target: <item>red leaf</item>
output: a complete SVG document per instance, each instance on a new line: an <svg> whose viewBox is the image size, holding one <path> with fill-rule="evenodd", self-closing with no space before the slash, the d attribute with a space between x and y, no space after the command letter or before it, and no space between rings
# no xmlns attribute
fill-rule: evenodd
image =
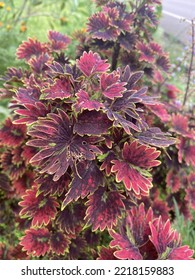
<svg viewBox="0 0 195 280"><path fill-rule="evenodd" d="M137 49L139 50L140 54L139 61L144 61L149 63L153 63L154 61L154 54L150 47L147 45L143 43L139 42L137 45Z"/></svg>
<svg viewBox="0 0 195 280"><path fill-rule="evenodd" d="M195 166L195 145L193 146L189 146L185 149L184 154L185 161L188 166L190 165Z"/></svg>
<svg viewBox="0 0 195 280"><path fill-rule="evenodd" d="M161 162L155 159L160 155L160 151L157 151L156 148L138 144L138 141L133 141L133 142L128 144L126 141L123 147L123 158L128 162L134 165L134 166L138 166L144 168L150 168L156 166L158 166L160 163Z"/></svg>
<svg viewBox="0 0 195 280"><path fill-rule="evenodd" d="M181 245L181 241L180 237L176 231L172 229L171 230L170 222L168 219L164 225L162 221L161 216L159 218L150 223L151 234L150 239L151 241L154 245L159 255L158 259L184 259L189 260L193 254L193 250L191 250L186 246L179 246Z"/></svg>
<svg viewBox="0 0 195 280"><path fill-rule="evenodd" d="M110 128L112 124L112 123L107 117L107 115L101 112L93 111L85 111L79 115L77 121L74 126L74 132L75 132L82 136L87 134L90 135L96 135L96 136L108 133L109 126Z"/></svg>
<svg viewBox="0 0 195 280"><path fill-rule="evenodd" d="M128 238L120 235L113 230L109 232L111 236L114 239L110 242L110 246L113 247L119 246L120 250L118 250L113 254L119 259L126 259L133 260L131 259L138 260L142 260L143 258L139 251L137 247L132 245Z"/></svg>
<svg viewBox="0 0 195 280"><path fill-rule="evenodd" d="M39 100L41 93L39 89L37 87L36 89L29 87L25 88L19 88L16 93L16 99L19 104L23 106L27 104L31 104L35 105L37 103L35 102L40 102Z"/></svg>
<svg viewBox="0 0 195 280"><path fill-rule="evenodd" d="M37 57L32 57L28 62L28 63L30 66L33 72L38 73L36 74L40 74L48 69L47 63L51 62L52 59L51 58L47 53L44 53Z"/></svg>
<svg viewBox="0 0 195 280"><path fill-rule="evenodd" d="M98 187L99 186L103 184L103 175L100 171L96 164L93 161L89 163L84 162L80 162L77 167L79 176L78 175L74 177L71 184L70 189L66 195L66 197L64 201L63 200L62 208L65 208L67 204L74 200L77 201L79 197L84 198L90 193L94 193L95 191Z"/></svg>
<svg viewBox="0 0 195 280"><path fill-rule="evenodd" d="M105 72L109 69L110 65L111 64L106 63L106 60L102 60L98 54L91 51L88 52L90 53L84 52L83 54L77 62L78 68L88 77L92 75L97 73L101 73Z"/></svg>
<svg viewBox="0 0 195 280"><path fill-rule="evenodd" d="M54 181L58 181L61 176L65 174L69 166L73 166L78 160L94 160L97 154L101 154L101 150L96 146L92 144L94 137L90 137L86 136L82 137L78 135L73 134L72 122L67 115L63 110L59 109L57 114L55 113L49 113L46 118L41 119L27 132L30 136L37 138L32 140L28 141L28 145L36 147L40 147L40 151L35 155L31 159L31 163L38 165L42 168L39 173L47 172L49 174L55 174L53 178ZM100 141L98 138L96 142Z"/></svg>
<svg viewBox="0 0 195 280"><path fill-rule="evenodd" d="M28 41L23 42L19 47L17 50L16 54L18 59L26 59L28 61L31 57L35 56L37 57L47 52L47 46L44 44L43 44L36 40L29 38Z"/></svg>
<svg viewBox="0 0 195 280"><path fill-rule="evenodd" d="M70 181L71 180L69 175L67 174L64 175L56 182L52 180L52 175L47 175L46 173L43 177L43 175L39 177L35 180L35 183L39 185L38 191L39 195L41 193L43 193L44 196L51 195L55 195L59 196L63 194L64 191L66 191L69 185Z"/></svg>
<svg viewBox="0 0 195 280"><path fill-rule="evenodd" d="M60 51L66 49L66 48L70 43L71 41L69 37L60 33L56 31L50 30L48 33L48 38L51 42L51 45L52 51Z"/></svg>
<svg viewBox="0 0 195 280"><path fill-rule="evenodd" d="M134 47L136 42L136 38L137 38L135 34L133 33L126 32L125 34L123 33L121 33L118 39L121 47L125 49L126 51L130 52Z"/></svg>
<svg viewBox="0 0 195 280"><path fill-rule="evenodd" d="M164 104L157 104L153 105L148 105L147 107L157 116L164 122L168 122L170 120L170 116L167 111Z"/></svg>
<svg viewBox="0 0 195 280"><path fill-rule="evenodd" d="M61 232L56 232L51 235L50 244L51 242L51 249L55 254L60 255L64 255L66 250L67 250L70 243L70 240Z"/></svg>
<svg viewBox="0 0 195 280"><path fill-rule="evenodd" d="M149 42L149 46L153 52L159 55L163 53L162 48L159 44L155 42L151 42L150 44Z"/></svg>
<svg viewBox="0 0 195 280"><path fill-rule="evenodd" d="M49 242L50 236L49 232L47 228L41 228L39 229L30 229L25 231L25 235L21 240L20 245L22 245L24 251L27 251L27 254L31 254L32 256L36 256L38 257L43 256L49 251L50 247Z"/></svg>
<svg viewBox="0 0 195 280"><path fill-rule="evenodd" d="M182 92L175 86L171 84L166 84L165 87L166 85L167 93L167 97L170 99L175 99L177 97L178 93Z"/></svg>
<svg viewBox="0 0 195 280"><path fill-rule="evenodd" d="M185 200L188 201L188 202L191 207L191 208L195 210L195 188L193 187L189 187L186 189L186 193Z"/></svg>
<svg viewBox="0 0 195 280"><path fill-rule="evenodd" d="M131 134L131 129L136 130L134 131L140 132L140 128L131 121L127 120L125 116L124 117L120 115L121 114L115 112L111 110L108 110L107 113L108 118L113 121L114 121L113 125L116 127L123 127L123 129L124 129L126 133L131 135L132 133Z"/></svg>
<svg viewBox="0 0 195 280"><path fill-rule="evenodd" d="M167 132L163 133L159 127L151 127L146 130L141 132L137 137L138 138L140 143L145 143L153 146L160 147L167 147L171 145L175 144L176 140L175 138L171 137L171 134Z"/></svg>
<svg viewBox="0 0 195 280"><path fill-rule="evenodd" d="M26 136L26 126L23 124L14 124L10 118L7 118L4 123L2 127L0 129L0 144L3 145L10 147L15 147L21 144L24 140Z"/></svg>
<svg viewBox="0 0 195 280"><path fill-rule="evenodd" d="M104 13L108 14L110 20L109 24L114 27L120 30L121 31L130 31L130 28L133 20L133 16L130 14L125 12L125 7L121 4L117 3L117 4L112 3L114 4L109 6L109 4L103 7L103 9Z"/></svg>
<svg viewBox="0 0 195 280"><path fill-rule="evenodd" d="M141 203L138 207L136 206L132 207L132 208L128 213L126 220L126 227L130 227L131 232L134 238L136 244L140 247L148 241L150 232L149 223L150 222L153 220L153 212L152 208L148 208L150 209L146 212L144 207L144 203Z"/></svg>
<svg viewBox="0 0 195 280"><path fill-rule="evenodd" d="M85 219L86 219L88 223L92 224L92 228L94 232L95 231L99 228L101 232L102 231L106 229L105 228L111 229L113 226L117 224L117 220L121 218L122 210L124 209L124 205L122 201L124 197L117 191L111 190L113 191L107 191L105 187L99 187L93 194L89 195L88 199L89 199L86 204L88 206Z"/></svg>
<svg viewBox="0 0 195 280"><path fill-rule="evenodd" d="M112 160L116 159L115 158L115 154L113 152L109 152L105 159L104 160L101 166L100 165L100 170L105 170L107 176L110 176L111 172L112 164Z"/></svg>
<svg viewBox="0 0 195 280"><path fill-rule="evenodd" d="M184 134L185 134L188 129L188 118L185 116L178 114L174 114L172 117L172 123L174 131L175 131L183 135Z"/></svg>
<svg viewBox="0 0 195 280"><path fill-rule="evenodd" d="M194 260L193 255L194 251L189 248L189 246L185 245L177 248L173 248L173 249L169 255L168 258L170 260Z"/></svg>
<svg viewBox="0 0 195 280"><path fill-rule="evenodd" d="M113 160L114 165L111 170L112 172L116 172L116 182L121 182L122 180L127 190L133 189L136 195L148 195L149 190L152 186L151 179L145 177L142 173L142 169L138 168L146 168L144 169L150 168L156 166L160 164L160 162L156 160L160 153L156 148L149 147L145 145L138 145L138 141L134 141L129 144L126 142L123 147L123 151L122 153L124 161L118 160Z"/></svg>
<svg viewBox="0 0 195 280"><path fill-rule="evenodd" d="M51 196L43 196L43 194L41 194L37 196L37 187L33 186L32 189L27 190L25 196L24 194L23 199L19 204L19 205L24 208L20 211L20 215L24 217L28 217L32 218L32 226L38 226L47 225L50 221L50 220L55 218L57 211L57 209L56 209L59 205L55 198Z"/></svg>
<svg viewBox="0 0 195 280"><path fill-rule="evenodd" d="M17 114L23 116L22 118L16 119L12 122L15 124L31 124L36 121L37 121L39 117L45 117L50 111L49 105L47 108L46 105L41 102L35 102L35 104L26 104L22 105L26 108L22 109L18 109L14 112Z"/></svg>
<svg viewBox="0 0 195 280"><path fill-rule="evenodd" d="M176 233L176 231L171 230L170 221L168 220L163 224L161 216L160 217L156 219L152 222L150 224L151 234L150 239L151 241L154 245L157 251L160 256L166 251L167 247L174 239L178 237ZM180 240L176 240L176 241L180 243Z"/></svg>
<svg viewBox="0 0 195 280"><path fill-rule="evenodd" d="M165 72L168 72L170 68L170 64L169 59L167 55L162 55L156 59L156 65L160 68Z"/></svg>
<svg viewBox="0 0 195 280"><path fill-rule="evenodd" d="M13 158L13 154L10 149L6 149L6 151L2 152L0 159L1 161L1 166L3 170L3 172L9 175L10 179L13 180L17 180L21 177L22 177L26 170L26 167L23 161L22 161L15 163L14 164Z"/></svg>
<svg viewBox="0 0 195 280"><path fill-rule="evenodd" d="M127 89L123 86L127 84L124 82L120 82L119 79L119 75L115 72L114 72L110 74L103 73L100 78L100 84L102 92L102 94L108 98L113 100L114 98L118 97L122 97L122 93Z"/></svg>
<svg viewBox="0 0 195 280"><path fill-rule="evenodd" d="M147 178L141 175L137 170L132 167L127 163L123 161L115 160L114 160L111 162L115 164L114 165L111 170L112 172L116 172L116 181L119 182L123 181L124 185L129 192L132 188L136 195L146 195L146 197L149 193L149 189L152 187L152 183L150 178Z"/></svg>
<svg viewBox="0 0 195 280"><path fill-rule="evenodd" d="M77 101L74 107L76 110L77 111L82 111L86 109L90 111L94 110L99 111L102 106L103 108L103 104L96 100L90 100L89 94L85 91L81 89L80 89L78 93L76 94L77 98Z"/></svg>
<svg viewBox="0 0 195 280"><path fill-rule="evenodd" d="M71 84L69 80L70 79L64 78L59 78L61 79L56 79L53 85L51 85L47 88L43 90L40 98L43 99L49 100L62 99L71 97Z"/></svg>

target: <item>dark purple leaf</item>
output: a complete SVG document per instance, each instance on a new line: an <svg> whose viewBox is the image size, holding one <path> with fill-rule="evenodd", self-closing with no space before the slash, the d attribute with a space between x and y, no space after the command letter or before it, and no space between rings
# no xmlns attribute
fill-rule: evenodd
<svg viewBox="0 0 195 280"><path fill-rule="evenodd" d="M100 135L108 133L108 130L112 123L107 117L107 115L99 111L100 112L94 111L84 111L83 113L79 115L77 121L74 126L74 132L75 132L82 136L86 134L91 135Z"/></svg>
<svg viewBox="0 0 195 280"><path fill-rule="evenodd" d="M102 39L103 41L112 40L116 40L116 39L120 33L120 31L115 27L110 25L110 18L104 12L100 12L93 15L89 18L89 21L87 31L91 34L93 38Z"/></svg>
<svg viewBox="0 0 195 280"><path fill-rule="evenodd" d="M94 193L89 196L88 195L88 200L86 204L88 207L86 212L86 216L85 218L88 224L92 224L92 228L94 232L95 231L99 228L101 232L102 231L106 228L110 229L114 226L116 226L118 219L120 219L122 214L122 210L124 210L124 205L122 201L124 197L117 191L112 190L107 192L106 187L99 187Z"/></svg>
<svg viewBox="0 0 195 280"><path fill-rule="evenodd" d="M99 186L103 185L103 175L102 173L94 162L80 162L77 167L78 176L76 174L72 181L70 188L62 205L63 208L73 200L77 201L79 197L84 198L90 193L94 193L95 191L98 187Z"/></svg>

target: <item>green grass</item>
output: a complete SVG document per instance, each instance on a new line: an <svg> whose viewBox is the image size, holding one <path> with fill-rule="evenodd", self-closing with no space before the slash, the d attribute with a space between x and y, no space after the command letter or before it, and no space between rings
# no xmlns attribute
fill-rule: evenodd
<svg viewBox="0 0 195 280"><path fill-rule="evenodd" d="M195 250L195 211L193 210L191 211L192 215L192 220L186 220L183 215L179 212L178 206L175 200L174 201L175 211L176 217L173 226L181 235L182 241L182 245L188 245L190 248L191 249ZM195 254L194 252L194 256L195 258Z"/></svg>

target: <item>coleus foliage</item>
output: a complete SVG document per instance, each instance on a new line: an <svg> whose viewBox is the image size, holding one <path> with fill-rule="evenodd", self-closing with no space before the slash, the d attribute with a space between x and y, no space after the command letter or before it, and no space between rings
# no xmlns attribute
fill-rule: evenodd
<svg viewBox="0 0 195 280"><path fill-rule="evenodd" d="M158 198L156 176L161 165L160 155L163 161L163 150L176 142L164 126L162 131L159 124L155 125L156 116L165 122L172 121L173 125L172 133L179 133L181 138L177 145L180 163L187 154L186 163L190 165L194 161L189 152L193 150L193 144L185 147L193 138L193 132L188 126L186 118L179 126L181 116L171 115L166 111L165 103L161 103L152 89L155 83L160 83L164 72L168 71L169 63L166 55L158 44L150 42L152 26L156 26L157 20L151 4L159 4L159 1L141 1L139 8L131 4L131 13L125 4L115 1L96 1L102 10L93 15L89 20L86 35L80 34L77 38L83 42L78 48L78 56L73 63L63 54L71 40L67 36L55 31L48 31L48 43L42 43L35 39L29 39L21 44L17 51L17 59L25 59L28 70L10 68L3 78L5 82L1 97L13 97L10 101L10 116L3 124L0 130L1 164L0 185L8 197L12 191L20 201L19 224L23 220L27 222L20 228L25 232L19 244L29 256L56 259L190 259L194 252L186 246L181 246L181 240L176 231L172 230L168 219L170 207ZM194 206L193 179L190 174L188 180L192 186L187 190L186 198ZM167 184L173 184L173 192L178 190L178 183L172 183L171 177L175 173L170 171L166 180ZM143 23L143 19L148 31L143 34L140 30ZM148 74L149 79L150 91L143 81Z"/></svg>

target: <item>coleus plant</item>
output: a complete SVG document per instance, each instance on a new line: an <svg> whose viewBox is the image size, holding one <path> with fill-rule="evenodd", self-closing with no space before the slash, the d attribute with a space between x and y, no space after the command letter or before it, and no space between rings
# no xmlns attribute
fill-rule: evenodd
<svg viewBox="0 0 195 280"><path fill-rule="evenodd" d="M144 85L144 73L150 73L149 87L162 79L161 70L166 72L168 65L167 57L158 44L149 42L151 24L157 24L151 1L144 5L131 7L133 12L128 12L125 5L115 1L96 1L103 9L91 17L88 24L88 35L78 49L78 56L74 62L66 57L63 52L71 42L70 38L55 31L48 31L48 43L42 43L35 39L29 39L21 44L17 51L17 59L24 59L28 66L27 70L10 68L3 78L5 82L1 97L10 97L10 116L5 121L0 130L1 162L1 174L0 178L1 188L7 189L7 198L11 195L20 201L15 213L20 227L24 232L19 244L27 254L26 256L53 259L192 259L193 251L187 245L182 246L180 235L171 228L168 206L160 200L156 200L156 206L149 201L151 196L157 196L156 191L157 185L153 187L153 175L162 162L158 158L163 158L164 150L177 142L166 129L161 130L160 126L153 126L149 115L158 116L156 105L161 111L160 116L169 115L152 90ZM143 22L143 15L148 19L149 25L147 34L142 33L139 28ZM134 57L134 62L129 61L125 62L124 58L129 56ZM16 256L11 248L8 256ZM98 48L101 44L100 54L93 48ZM192 133L186 128L188 136ZM162 216L158 213L161 208Z"/></svg>

